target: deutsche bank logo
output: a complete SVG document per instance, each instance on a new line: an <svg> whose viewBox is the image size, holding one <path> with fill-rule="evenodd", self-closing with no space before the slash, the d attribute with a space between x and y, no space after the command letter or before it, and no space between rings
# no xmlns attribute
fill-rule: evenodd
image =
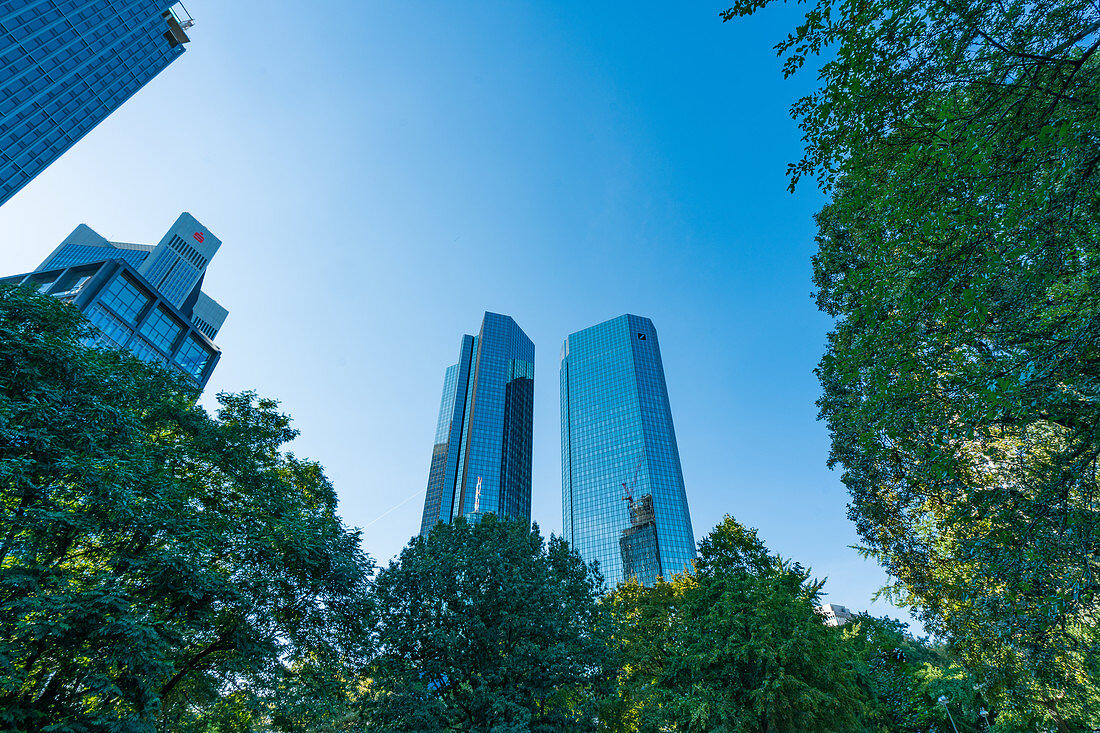
<svg viewBox="0 0 1100 733"><path fill-rule="evenodd" d="M198 243L203 243L204 239L204 235L203 232L194 232L193 237Z"/></svg>

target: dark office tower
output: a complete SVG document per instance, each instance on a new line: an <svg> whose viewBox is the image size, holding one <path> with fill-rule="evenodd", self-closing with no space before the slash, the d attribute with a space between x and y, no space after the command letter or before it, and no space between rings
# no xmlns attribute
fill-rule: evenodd
<svg viewBox="0 0 1100 733"><path fill-rule="evenodd" d="M609 588L632 576L649 585L659 575L668 576L691 567L696 551L656 330L649 319L625 315L570 335L564 343L561 358L562 464L564 536L586 561L597 560Z"/></svg>
<svg viewBox="0 0 1100 733"><path fill-rule="evenodd" d="M0 205L4 202L184 52L191 20L176 13L177 3L165 0L5 0L0 3ZM171 166L171 152L164 152L166 166Z"/></svg>
<svg viewBox="0 0 1100 733"><path fill-rule="evenodd" d="M110 242L82 223L34 272L0 279L0 283L25 285L69 302L84 312L96 329L87 344L128 350L141 359L178 369L200 388L206 384L221 354L213 341L229 312L200 290L207 265L220 246L220 240L194 218L184 212L157 245Z"/></svg>
<svg viewBox="0 0 1100 733"><path fill-rule="evenodd" d="M440 522L450 522L461 515L475 522L490 511L503 518L530 520L534 344L510 317L486 312L478 336L465 335L462 340L458 363L447 368L420 532L424 533Z"/></svg>

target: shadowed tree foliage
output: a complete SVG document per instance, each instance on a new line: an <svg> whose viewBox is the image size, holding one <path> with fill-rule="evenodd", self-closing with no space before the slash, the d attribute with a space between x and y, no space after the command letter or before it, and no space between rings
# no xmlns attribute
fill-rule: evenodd
<svg viewBox="0 0 1100 733"><path fill-rule="evenodd" d="M859 685L852 657L837 628L826 627L816 609L822 582L810 581L806 570L770 554L752 531L728 517L702 541L695 573L676 576L647 589L634 581L619 586L609 600L614 626L614 659L620 671L615 691L602 708L602 717L609 731L760 733L863 730L868 691Z"/></svg>
<svg viewBox="0 0 1100 733"><path fill-rule="evenodd" d="M215 419L193 403L197 395L180 377L117 352L84 348L80 342L86 326L82 316L67 304L19 287L0 289L0 727L6 730L97 731L181 731L221 708L221 720L272 721L289 697L283 694L316 659L339 660L336 670L362 661L369 628L367 585L372 565L337 517L334 491L318 465L282 451L296 433L274 403L249 393L219 395L220 408Z"/></svg>
<svg viewBox="0 0 1100 733"><path fill-rule="evenodd" d="M837 320L818 371L823 388L820 409L832 432L832 463L842 465L852 500L849 509L865 544L898 581L895 597L915 608L929 630L945 638L1003 712L1001 725L1047 725L1063 731L1100 726L1096 682L1100 677L1100 494L1100 59L1100 5L1070 0L934 0L816 0L802 24L778 48L790 75L812 55L824 53L819 88L791 108L805 135L805 157L791 168L792 186L803 174L815 176L832 200L818 215L819 251L814 260L819 307ZM726 20L758 11L770 0L742 0L725 13Z"/></svg>
<svg viewBox="0 0 1100 733"><path fill-rule="evenodd" d="M597 602L602 579L556 536L544 543L537 527L488 515L478 524L459 519L453 524L439 524L426 536L415 537L396 560L378 574L375 590L379 616L378 653L371 672L372 700L367 710L375 730L407 733L437 731L482 731L486 733L542 733L593 730L595 726L594 692L604 674L601 614Z"/></svg>

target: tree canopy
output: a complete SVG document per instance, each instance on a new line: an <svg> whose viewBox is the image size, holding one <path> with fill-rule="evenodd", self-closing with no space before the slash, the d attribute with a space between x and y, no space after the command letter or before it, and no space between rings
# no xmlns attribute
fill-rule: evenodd
<svg viewBox="0 0 1100 733"><path fill-rule="evenodd" d="M728 518L702 542L696 570L646 588L632 581L606 596L600 575L556 536L544 541L537 527L487 516L476 524L460 519L412 540L397 559L378 573L337 516L335 494L319 466L284 450L295 433L274 402L248 393L219 395L218 415L207 415L182 377L119 352L83 347L87 326L78 312L57 300L19 288L0 290L0 728L68 732L279 733L461 731L544 733L582 731L896 731L883 721L921 721L920 731L947 730L933 696L947 690L962 703L969 679L888 622L865 619L858 634L825 627L816 610L821 587L805 570L768 552L754 532ZM879 664L901 647L912 661Z"/></svg>
<svg viewBox="0 0 1100 733"><path fill-rule="evenodd" d="M373 729L406 733L453 730L501 733L544 733L592 730L595 725L594 694L605 674L601 613L597 603L603 579L557 536L545 543L536 524L499 520L491 513L475 524L460 518L452 524L439 524L425 536L416 537L376 579L375 596L378 609L377 652L371 668L372 698L367 709Z"/></svg>
<svg viewBox="0 0 1100 733"><path fill-rule="evenodd" d="M372 565L337 516L334 490L318 464L297 458L282 448L296 433L274 402L248 393L219 395L220 410L214 418L195 404L196 392L180 377L119 352L83 347L86 324L77 310L21 287L0 290L0 728L55 731L184 730L214 715L246 721L303 718L307 711L283 709L308 670L325 663L339 670L362 661L369 625L367 585Z"/></svg>
<svg viewBox="0 0 1100 733"><path fill-rule="evenodd" d="M993 2L989 0L817 0L796 29L777 46L789 75L820 55L819 87L791 107L804 132L805 156L791 167L791 185L812 175L830 198L818 217L818 251L813 263L818 305L837 320L818 371L823 388L820 410L832 433L831 463L841 465L852 497L850 513L866 546L897 580L896 598L913 606L929 629L945 637L991 697L1008 709L1000 724L1053 725L1061 730L1099 725L1096 680L1100 678L1100 636L1096 633L1100 585L1100 198L1100 60L1100 7L1093 3L1056 0ZM741 0L723 14L727 20L762 10L770 0Z"/></svg>
<svg viewBox="0 0 1100 733"><path fill-rule="evenodd" d="M617 689L602 711L610 730L748 733L862 730L870 693L859 683L853 661L838 629L825 626L816 608L823 583L810 580L806 570L769 553L755 533L728 517L701 542L697 570L647 588L632 581L618 587L608 601L615 624L613 642L618 673Z"/></svg>

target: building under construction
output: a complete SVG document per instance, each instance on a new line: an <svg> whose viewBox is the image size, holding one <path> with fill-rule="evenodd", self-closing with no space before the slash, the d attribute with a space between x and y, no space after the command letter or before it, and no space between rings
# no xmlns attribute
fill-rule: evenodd
<svg viewBox="0 0 1100 733"><path fill-rule="evenodd" d="M652 495L647 494L636 500L630 495L626 496L630 519L630 527L622 531L619 541L623 567L623 578L637 578L639 582L645 585L652 585L657 577L663 575L660 558L657 529Z"/></svg>

